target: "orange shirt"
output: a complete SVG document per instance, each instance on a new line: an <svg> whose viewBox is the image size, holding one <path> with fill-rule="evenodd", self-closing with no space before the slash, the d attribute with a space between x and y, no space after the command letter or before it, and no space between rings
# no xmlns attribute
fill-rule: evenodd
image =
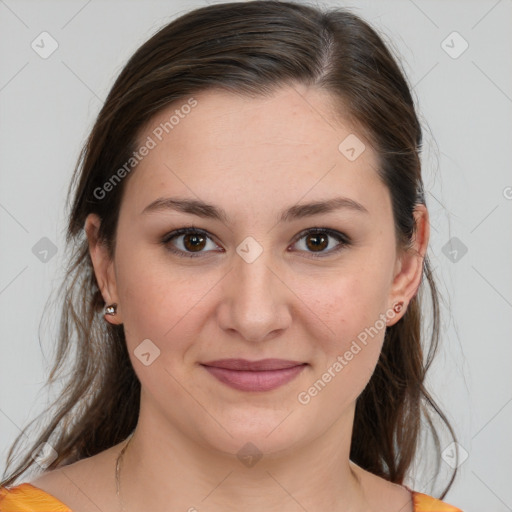
<svg viewBox="0 0 512 512"><path fill-rule="evenodd" d="M8 488L0 488L0 512L72 512L71 509L51 495L45 492L29 483L24 483ZM422 493L412 491L412 494L415 512L462 512L461 510Z"/></svg>

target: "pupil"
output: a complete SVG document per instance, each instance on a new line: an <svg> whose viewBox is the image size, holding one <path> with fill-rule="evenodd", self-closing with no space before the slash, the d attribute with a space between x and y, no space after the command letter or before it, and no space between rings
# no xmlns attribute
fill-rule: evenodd
<svg viewBox="0 0 512 512"><path fill-rule="evenodd" d="M205 244L204 245L205 238L200 235L194 234L187 234L184 238L184 244L187 249L201 249L203 248ZM192 245L189 244L191 243Z"/></svg>
<svg viewBox="0 0 512 512"><path fill-rule="evenodd" d="M307 242L308 248L313 249L324 249L329 244L325 242L327 241L327 237L321 234L313 234L315 235L311 235L307 238ZM312 245L308 242L313 239L313 243Z"/></svg>

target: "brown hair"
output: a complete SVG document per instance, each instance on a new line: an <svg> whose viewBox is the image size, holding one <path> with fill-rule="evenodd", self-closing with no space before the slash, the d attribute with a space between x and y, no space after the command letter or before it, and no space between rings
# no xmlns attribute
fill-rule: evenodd
<svg viewBox="0 0 512 512"><path fill-rule="evenodd" d="M99 235L113 255L124 180L110 190L107 201L94 194L137 150L137 138L143 128L163 107L203 90L217 88L252 97L271 95L277 87L298 82L328 91L335 100L340 117L350 119L371 144L379 159L378 173L390 192L397 238L401 248L409 248L416 229L413 211L418 203L425 204L420 163L422 133L409 87L399 66L379 35L356 15L338 8L323 12L313 7L285 1L253 1L211 5L191 11L163 27L134 53L115 82L80 155L68 193L71 206L66 242L71 250L66 278L62 286L63 305L56 358L47 382L53 383L64 367L72 368L59 399L54 402L51 419L24 458L1 484L9 485L35 463L30 453L43 442L49 442L59 455L48 468L52 469L94 455L126 439L137 425L141 385L131 365L122 326L105 323L100 313L105 305L96 282L83 227L87 214L96 213L102 220ZM423 416L434 436L439 469L440 442L431 414L440 418L455 440L453 429L424 386L425 376L438 346L440 318L438 291L426 256L420 292L411 301L404 316L386 331L382 352L373 376L357 400L350 458L363 468L400 485L410 468L418 446ZM432 332L427 355L422 348L422 312L420 304L425 283L429 285L432 308ZM8 466L21 434L9 451ZM454 480L455 471L442 495L442 499Z"/></svg>

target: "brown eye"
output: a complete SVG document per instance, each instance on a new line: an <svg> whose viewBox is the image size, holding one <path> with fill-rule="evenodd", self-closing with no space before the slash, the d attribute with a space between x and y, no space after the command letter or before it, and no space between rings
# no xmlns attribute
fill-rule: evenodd
<svg viewBox="0 0 512 512"><path fill-rule="evenodd" d="M183 236L183 244L186 249L192 251L192 252L199 251L205 247L206 243L206 238L199 234L187 234Z"/></svg>
<svg viewBox="0 0 512 512"><path fill-rule="evenodd" d="M310 254L310 257L326 257L333 254L352 244L349 237L343 233L327 228L312 228L302 233L295 244L298 244L300 250ZM333 239L335 243L332 242Z"/></svg>
<svg viewBox="0 0 512 512"><path fill-rule="evenodd" d="M171 252L179 256L188 257L198 257L218 249L218 245L214 243L209 235L205 232L197 228L188 227L190 228L181 228L166 235L162 240L162 244ZM209 242L211 247L207 247Z"/></svg>
<svg viewBox="0 0 512 512"><path fill-rule="evenodd" d="M328 245L328 238L325 234L319 233L313 233L315 234L310 234L306 236L306 246L313 251L321 251L325 249Z"/></svg>
<svg viewBox="0 0 512 512"><path fill-rule="evenodd" d="M219 247L206 232L197 228L190 227L186 228L181 228L166 235L162 240L162 244L171 252L179 256L188 257L198 257L213 252L218 252ZM343 233L327 228L313 228L301 233L301 236L295 244L303 245L299 250L308 253L312 258L325 257L331 255L351 245L351 239ZM212 244L208 250L208 243Z"/></svg>

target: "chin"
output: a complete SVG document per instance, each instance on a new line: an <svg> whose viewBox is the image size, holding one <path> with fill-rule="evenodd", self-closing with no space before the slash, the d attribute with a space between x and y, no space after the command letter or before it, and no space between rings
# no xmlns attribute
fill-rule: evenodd
<svg viewBox="0 0 512 512"><path fill-rule="evenodd" d="M220 428L199 434L203 442L205 441L212 447L222 452L235 455L239 458L245 455L279 456L313 434L307 431L307 425L299 421L299 414L294 415L285 410L278 410L268 411L266 415L261 410L257 411L248 409L240 411L228 418L217 418L225 430Z"/></svg>

